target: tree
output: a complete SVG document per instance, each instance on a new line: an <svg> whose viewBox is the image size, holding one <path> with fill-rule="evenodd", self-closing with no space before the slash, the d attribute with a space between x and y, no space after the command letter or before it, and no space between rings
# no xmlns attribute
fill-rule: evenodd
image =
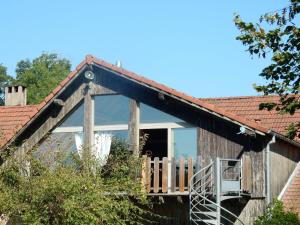
<svg viewBox="0 0 300 225"><path fill-rule="evenodd" d="M297 214L291 211L285 211L284 208L282 201L276 200L273 204L269 206L262 216L261 216L255 221L254 225L300 225L300 221Z"/></svg>
<svg viewBox="0 0 300 225"><path fill-rule="evenodd" d="M0 106L3 105L4 105L4 87L13 81L13 78L7 74L7 68L2 65L1 63L0 66Z"/></svg>
<svg viewBox="0 0 300 225"><path fill-rule="evenodd" d="M243 45L247 46L247 50L251 55L265 58L270 56L272 61L270 65L263 69L260 74L266 81L266 85L255 85L255 89L265 95L275 94L280 96L280 102L264 103L260 104L260 109L266 109L270 110L274 109L281 112L293 114L296 110L300 109L300 100L299 96L300 86L300 56L299 52L300 48L300 31L299 27L295 22L295 18L300 12L300 0L290 0L290 4L282 9L267 13L259 18L259 22L255 24L251 22L247 23L243 21L239 15L236 15L234 21L236 26L241 33L236 39L242 42ZM286 135L292 138L296 133L295 131L300 124L291 124Z"/></svg>
<svg viewBox="0 0 300 225"><path fill-rule="evenodd" d="M50 53L52 54L44 53L42 55L35 59L31 61L27 60L22 60L17 63L16 74L16 79L14 83L23 85L27 87L28 91L28 104L38 104L65 78L70 71L71 66L70 61L64 58L59 58L58 54Z"/></svg>
<svg viewBox="0 0 300 225"><path fill-rule="evenodd" d="M112 143L111 153L105 166L101 166L98 161L91 158L87 161L81 160L78 154L67 152L60 149L55 151L43 152L33 151L32 155L20 160L11 160L11 157L5 159L7 163L0 168L0 212L10 219L10 224L27 225L31 224L58 225L84 225L88 224L111 225L118 224L122 225L131 224L145 224L148 220L150 214L148 210L150 206L144 191L137 175L141 166L140 160L133 156L124 142L114 139ZM28 170L28 161L30 166L30 170Z"/></svg>

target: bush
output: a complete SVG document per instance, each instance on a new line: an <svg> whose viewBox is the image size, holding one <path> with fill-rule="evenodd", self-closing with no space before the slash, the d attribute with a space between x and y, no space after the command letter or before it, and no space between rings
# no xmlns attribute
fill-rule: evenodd
<svg viewBox="0 0 300 225"><path fill-rule="evenodd" d="M117 141L112 146L112 153L109 157L105 166L98 166L97 161L91 160L87 163L79 159L78 155L74 154L69 154L65 155L53 152L46 158L35 152L31 154L26 159L18 160L13 159L7 160L5 165L0 168L0 213L10 218L10 224L22 224L69 225L103 224L107 225L122 224L145 224L146 220L149 216L150 205L136 173L140 167L139 159L130 154L126 146ZM28 161L30 164L30 170L28 170Z"/></svg>
<svg viewBox="0 0 300 225"><path fill-rule="evenodd" d="M266 210L263 215L258 218L255 222L255 225L300 225L300 221L297 214L292 211L287 211L285 210L282 202L278 200L275 200L274 203L269 206Z"/></svg>

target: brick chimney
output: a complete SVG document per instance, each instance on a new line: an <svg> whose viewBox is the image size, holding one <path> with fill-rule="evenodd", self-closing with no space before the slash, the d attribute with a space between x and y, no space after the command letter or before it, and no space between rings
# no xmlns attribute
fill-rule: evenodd
<svg viewBox="0 0 300 225"><path fill-rule="evenodd" d="M5 87L5 106L23 106L27 104L27 88L21 85L11 85L13 86L9 86Z"/></svg>

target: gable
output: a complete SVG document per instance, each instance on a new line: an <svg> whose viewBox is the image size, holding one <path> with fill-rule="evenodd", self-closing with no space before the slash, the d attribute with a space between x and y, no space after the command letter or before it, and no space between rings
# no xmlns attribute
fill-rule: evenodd
<svg viewBox="0 0 300 225"><path fill-rule="evenodd" d="M9 140L11 141L19 139L20 140L28 138L28 135L24 135L24 131L32 128L36 129L43 123L41 120L38 122L35 121L49 113L49 108L53 108L53 106L55 99L61 99L64 101L71 95L75 89L86 82L83 75L83 72L88 69L93 69L97 75L99 72L103 76L96 76L95 82L97 85L98 91L102 86L102 91L107 91L108 93L112 90L119 93L126 93L126 97L136 98L142 102L155 106L159 109L168 113L174 116L181 117L192 118L192 122L196 122L197 118L193 118L193 112L198 112L211 115L241 126L244 126L249 129L262 135L268 133L269 127L265 127L251 119L247 118L243 115L234 112L205 100L192 97L163 85L103 61L91 56L87 56L85 60L72 72L68 76L65 80L60 83L36 108L29 119L21 125L21 129L17 129L16 135ZM166 103L162 104L162 97ZM109 78L113 77L114 81ZM143 93L143 95L137 94L138 93Z"/></svg>

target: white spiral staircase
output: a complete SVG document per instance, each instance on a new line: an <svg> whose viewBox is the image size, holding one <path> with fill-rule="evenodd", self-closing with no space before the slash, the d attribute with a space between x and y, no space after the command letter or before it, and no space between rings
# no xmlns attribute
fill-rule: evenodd
<svg viewBox="0 0 300 225"><path fill-rule="evenodd" d="M241 198L241 164L241 160L225 159L216 158L216 160L200 170L191 178L190 183L190 225L197 225L205 224L210 225L228 225L226 224L244 225L244 223L233 213L221 206L221 202L228 199L237 198Z"/></svg>

